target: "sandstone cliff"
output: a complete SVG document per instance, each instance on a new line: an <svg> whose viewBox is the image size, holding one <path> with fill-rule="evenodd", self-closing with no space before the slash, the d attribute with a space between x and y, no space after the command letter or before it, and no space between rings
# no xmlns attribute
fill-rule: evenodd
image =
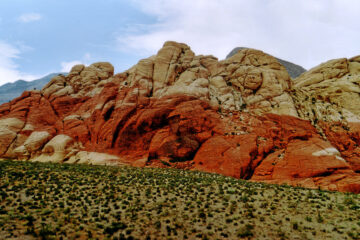
<svg viewBox="0 0 360 240"><path fill-rule="evenodd" d="M359 96L360 92L360 56L349 59L339 59L331 60L316 67L303 74L294 80L292 94L300 118L309 120L316 126L319 132L340 151L343 158L352 165L352 169L357 172L360 172L360 150L359 146L360 140L360 100Z"/></svg>
<svg viewBox="0 0 360 240"><path fill-rule="evenodd" d="M306 69L296 64L277 58L276 58L279 63L285 67L287 71L291 78L296 78L306 71ZM228 58L229 58L236 54L239 50L242 50L247 48L241 47L236 47L225 57Z"/></svg>
<svg viewBox="0 0 360 240"><path fill-rule="evenodd" d="M142 60L126 72L114 75L114 67L108 63L95 63L87 67L80 65L74 66L68 76L56 76L40 91L25 91L22 96L0 106L0 157L23 160L116 165L129 164L136 166L172 167L213 172L239 178L276 183L281 183L334 190L360 192L360 181L358 151L359 134L356 127L335 119L325 117L315 122L312 94L319 90L313 85L329 79L337 84L336 78L344 78L347 74L357 79L357 59L348 60L348 71L342 75L343 67L338 68L330 64L318 67L333 73L311 83L308 79L323 71L313 69L292 82L286 70L275 58L257 50L244 49L222 62L211 56L196 56L187 45L174 42L166 42L156 55ZM355 105L338 103L340 107L350 113L344 117L349 121L358 116ZM329 89L339 101L345 102L347 95ZM318 107L327 106L325 99ZM348 94L355 94L352 88Z"/></svg>

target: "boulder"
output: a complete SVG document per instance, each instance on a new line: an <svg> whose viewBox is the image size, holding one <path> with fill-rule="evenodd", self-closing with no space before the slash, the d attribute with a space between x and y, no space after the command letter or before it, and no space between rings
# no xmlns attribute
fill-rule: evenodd
<svg viewBox="0 0 360 240"><path fill-rule="evenodd" d="M16 118L6 118L4 119L0 119L0 156L5 155L13 142L16 140L17 136L20 131L24 126L24 122Z"/></svg>

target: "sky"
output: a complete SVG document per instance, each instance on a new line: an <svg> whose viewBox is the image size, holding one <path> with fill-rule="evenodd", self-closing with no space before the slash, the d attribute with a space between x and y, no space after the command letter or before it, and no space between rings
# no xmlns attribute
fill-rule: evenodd
<svg viewBox="0 0 360 240"><path fill-rule="evenodd" d="M33 80L54 72L68 72L73 65L81 63L86 65L101 61L107 61L113 64L116 72L125 71L141 59L156 54L166 40L170 40L187 43L196 54L212 55L221 60L235 47L248 47L258 49L277 57L300 65L307 69L311 68L330 59L360 55L360 22L358 18L360 7L360 0L150 0L0 0L0 85L20 79Z"/></svg>

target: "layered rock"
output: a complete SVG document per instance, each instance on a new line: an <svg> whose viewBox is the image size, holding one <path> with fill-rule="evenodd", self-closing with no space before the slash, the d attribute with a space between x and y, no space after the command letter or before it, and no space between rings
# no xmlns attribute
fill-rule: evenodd
<svg viewBox="0 0 360 240"><path fill-rule="evenodd" d="M283 183L334 190L360 192L360 174L356 174L358 163L353 157L357 151L348 152L357 136L354 132L347 134L340 133L350 144L337 140L337 132L325 120L320 134L310 121L297 118L307 111L296 108L291 96L301 90L293 90L290 78L284 67L273 57L257 50L245 49L222 62L211 56L196 56L187 45L168 41L157 55L143 60L126 72L114 75L114 67L108 63L96 63L89 66L75 65L67 76L56 76L40 91L24 92L22 96L0 106L0 157L23 160L116 165L129 164L136 166L171 167L214 172L238 178L277 183ZM303 87L296 79L296 89Z"/></svg>
<svg viewBox="0 0 360 240"><path fill-rule="evenodd" d="M294 80L293 89L293 97L296 102L299 115L302 118L314 121L337 121L360 122L360 107L359 109L360 100L359 96L360 92L360 56L349 59L335 59L322 64L306 72Z"/></svg>
<svg viewBox="0 0 360 240"><path fill-rule="evenodd" d="M360 173L360 147L359 149L360 137L359 133L360 127L360 100L359 96L360 92L360 56L349 59L343 58L328 61L310 70L294 80L292 95L297 107L299 116L304 119L308 119L315 125L325 138L327 138L340 152L343 158L350 163L353 170Z"/></svg>
<svg viewBox="0 0 360 240"><path fill-rule="evenodd" d="M296 78L306 71L304 68L296 64L277 58L276 58L279 63L285 67L287 71L291 78ZM225 57L228 58L229 58L238 53L238 51L245 49L247 49L243 47L236 47Z"/></svg>
<svg viewBox="0 0 360 240"><path fill-rule="evenodd" d="M159 98L164 96L181 95L193 96L206 101L210 101L212 107L217 108L221 111L226 112L240 110L246 108L255 113L264 113L268 112L279 113L286 113L297 117L297 113L290 96L287 92L290 88L291 83L290 78L285 69L275 58L260 51L252 49L243 49L230 58L220 62L215 58L211 56L196 56L187 45L168 41L156 56L141 61L135 66L127 72L128 78L127 83L136 87L134 94L139 94L151 96Z"/></svg>

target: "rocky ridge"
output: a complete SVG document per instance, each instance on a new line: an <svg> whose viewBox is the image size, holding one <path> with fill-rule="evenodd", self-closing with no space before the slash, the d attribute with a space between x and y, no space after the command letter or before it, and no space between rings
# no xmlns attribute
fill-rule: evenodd
<svg viewBox="0 0 360 240"><path fill-rule="evenodd" d="M284 183L309 187L343 191L360 192L359 153L358 144L360 140L357 122L358 110L347 97L357 95L356 82L359 78L357 58L342 60L345 64L332 61L306 72L292 82L285 68L273 57L255 49L243 49L228 59L219 61L212 56L196 56L187 45L174 42L166 42L156 55L142 60L126 72L114 75L114 67L108 63L95 63L87 67L80 65L74 66L68 76L56 76L40 91L26 91L22 96L0 106L0 157L24 160L115 165L128 164L136 166L171 167L214 172L238 178L275 183ZM330 118L321 111L344 113ZM322 91L328 91L332 98L319 97ZM335 79L342 79L342 85Z"/></svg>
<svg viewBox="0 0 360 240"><path fill-rule="evenodd" d="M11 101L13 99L20 96L23 92L24 91L32 90L41 89L54 77L60 74L66 75L68 73L53 73L45 76L39 79L38 79L31 81L18 80L18 81L11 83L7 83L5 84L0 86L0 104Z"/></svg>
<svg viewBox="0 0 360 240"><path fill-rule="evenodd" d="M276 58L281 65L283 65L286 69L291 78L296 78L306 71L307 70L302 67L293 63L277 58ZM247 49L248 48L240 47L236 47L225 57L228 58L229 58L236 54L239 50Z"/></svg>

